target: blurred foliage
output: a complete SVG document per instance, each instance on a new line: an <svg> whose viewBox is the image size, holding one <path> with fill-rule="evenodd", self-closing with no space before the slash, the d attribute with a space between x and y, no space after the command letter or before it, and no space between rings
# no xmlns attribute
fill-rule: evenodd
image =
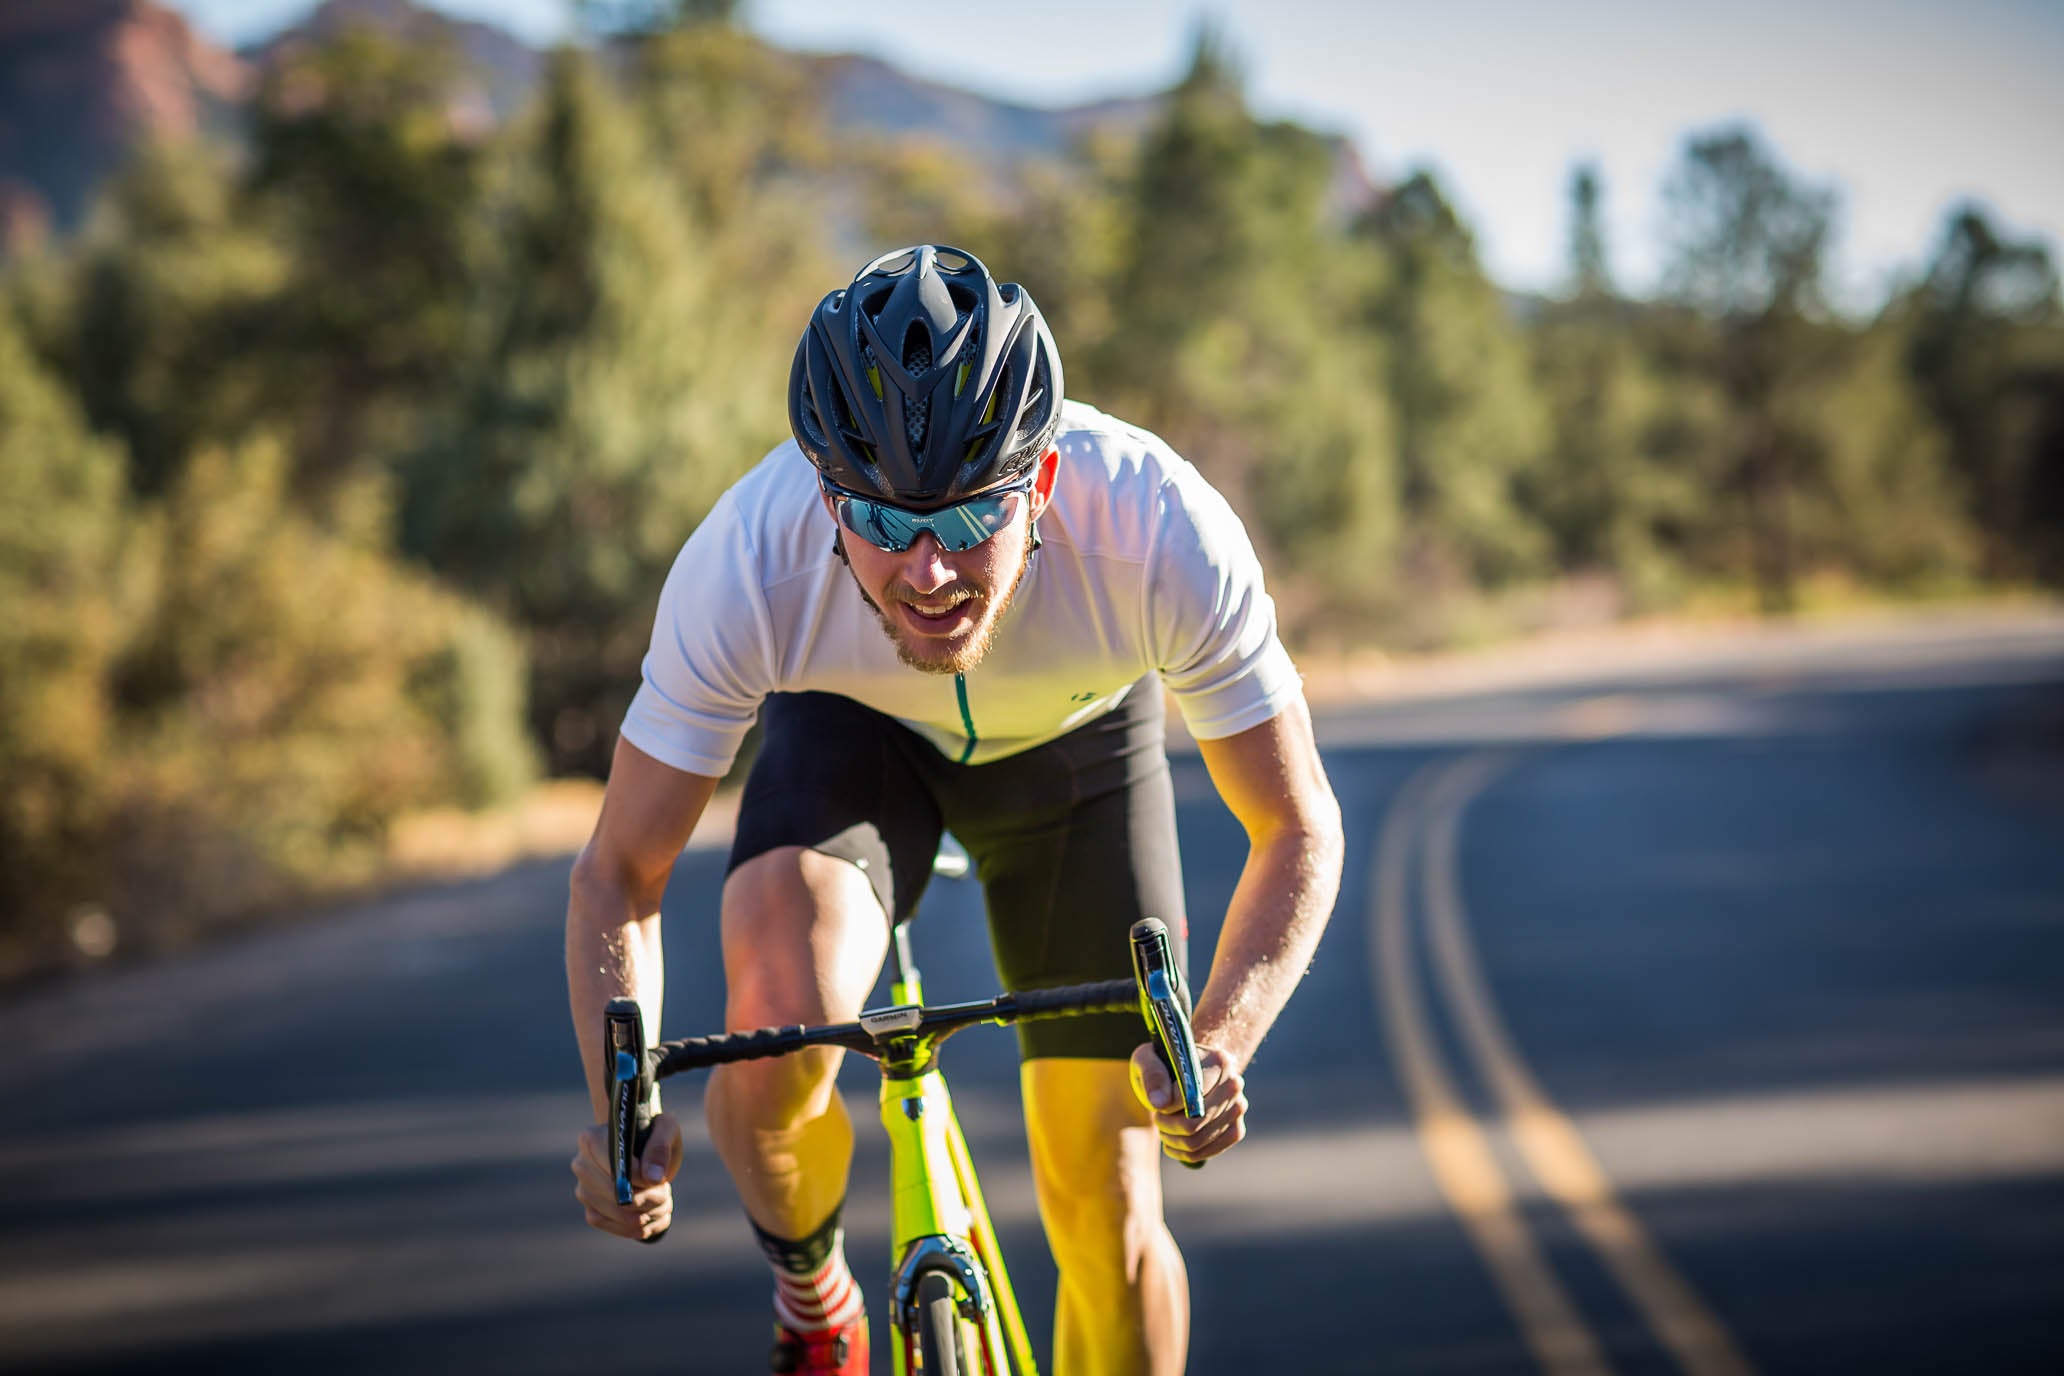
<svg viewBox="0 0 2064 1376"><path fill-rule="evenodd" d="M290 49L268 69L256 106L245 198L291 266L264 314L269 427L288 434L296 487L318 511L330 485L346 482L418 442L428 411L451 392L467 325L468 237L477 231L483 191L482 113L458 101L458 54L436 45L401 44L364 28L347 27L330 43Z"/></svg>
<svg viewBox="0 0 2064 1376"><path fill-rule="evenodd" d="M97 837L104 769L113 732L109 679L123 621L119 599L128 513L119 444L92 435L75 401L36 362L11 317L0 311L0 780L0 935L26 928L41 936L55 930L67 907L88 897L96 881Z"/></svg>
<svg viewBox="0 0 2064 1376"><path fill-rule="evenodd" d="M499 232L476 269L473 339L456 403L426 447L405 464L403 548L467 587L529 632L535 727L557 770L603 771L643 656L659 588L683 540L731 481L785 434L785 379L793 343L787 323L808 309L776 236L748 233L755 205L741 192L697 215L677 181L658 175L649 130L585 55L568 49L554 56L539 110L505 150L511 161L491 212ZM657 40L663 70L700 63L705 34L690 32ZM764 290L736 291L736 281L764 282Z"/></svg>
<svg viewBox="0 0 2064 1376"><path fill-rule="evenodd" d="M1835 204L1832 192L1801 184L1744 128L1694 138L1664 187L1667 212L1665 290L1689 315L1676 342L1693 372L1717 383L1728 407L1726 425L1709 456L1707 483L1737 517L1742 557L1746 557L1766 612L1792 609L1800 560L1795 531L1798 488L1820 476L1809 470L1826 449L1797 422L1814 414L1807 394L1841 369L1849 341L1845 330L1825 327L1822 281Z"/></svg>
<svg viewBox="0 0 2064 1376"><path fill-rule="evenodd" d="M1362 304L1383 287L1385 263L1344 236L1326 206L1333 166L1330 148L1319 136L1292 124L1257 122L1246 109L1235 65L1214 32L1200 31L1191 65L1135 157L1109 189L1118 204L1108 327L1071 380L1072 391L1163 434L1233 500L1278 578L1276 592L1288 620L1330 634L1386 605L1389 590L1376 581L1338 577L1343 568L1382 568L1392 561L1399 535L1393 400L1372 383L1386 368L1387 340L1361 327Z"/></svg>
<svg viewBox="0 0 2064 1376"><path fill-rule="evenodd" d="M121 910L188 916L229 894L261 900L303 885L371 874L388 824L404 810L448 803L480 805L508 798L529 779L531 750L523 727L519 648L488 613L396 564L382 549L327 530L294 507L286 449L257 437L235 448L198 450L150 518L155 556L152 594L112 682L125 733L121 775L110 784L116 847L107 897Z"/></svg>
<svg viewBox="0 0 2064 1376"><path fill-rule="evenodd" d="M71 387L96 429L120 441L127 452L129 486L141 496L157 496L175 480L187 455L199 445L230 439L278 410L287 401L277 391L274 318L288 294L293 265L283 244L256 221L228 160L202 144L151 144L111 183L74 258L54 271L31 277L30 315L40 347Z"/></svg>
<svg viewBox="0 0 2064 1376"><path fill-rule="evenodd" d="M2064 308L2060 308L2057 267L2038 243L2007 240L1978 206L1964 205L1953 212L1924 279L1890 309L1908 331L1907 361L1923 403L1947 435L1949 467L1966 494L1969 514L1978 526L1984 571L1997 577L2038 577L2052 583L2064 582Z"/></svg>
<svg viewBox="0 0 2064 1376"><path fill-rule="evenodd" d="M1389 390L1398 414L1399 497L1413 538L1406 555L1435 584L1457 578L1468 584L1498 584L1544 571L1550 545L1541 526L1517 505L1521 486L1549 446L1549 419L1531 375L1526 342L1497 288L1480 270L1472 237L1429 172L1419 172L1391 192L1357 226L1358 235L1379 247L1390 266L1387 283L1370 303L1370 325L1390 343Z"/></svg>
<svg viewBox="0 0 2064 1376"><path fill-rule="evenodd" d="M1837 315L1820 289L1839 205L1742 127L1690 137L1666 185L1664 290L1635 300L1616 285L1595 168L1572 169L1566 289L1554 298L1513 296L1491 281L1449 192L1426 170L1344 205L1337 140L1250 111L1236 57L1210 28L1150 120L1052 157L978 166L939 140L870 138L827 125L806 65L752 37L725 0L587 0L592 49L558 51L529 111L498 126L467 87L460 54L349 30L270 64L241 148L150 146L111 184L77 240L7 266L0 353L0 935L52 931L78 903L192 916L367 872L401 810L508 797L534 770L603 772L669 561L727 484L783 437L786 369L810 306L874 251L924 239L960 244L1033 292L1061 340L1071 393L1163 434L1232 499L1264 554L1286 628L1303 645L1427 645L1576 616L1660 611L1747 586L1774 612L1820 585L1925 595L1991 580L2064 582L2064 319L2055 264L1968 205L1952 213L1925 269L1868 321Z"/></svg>
<svg viewBox="0 0 2064 1376"><path fill-rule="evenodd" d="M1700 490L1670 438L1698 426L1671 423L1670 406L1690 399L1688 391L1671 389L1642 345L1636 309L1617 295L1598 211L1601 186L1595 169L1578 168L1571 181L1570 296L1544 304L1529 339L1535 381L1550 421L1547 442L1537 466L1522 479L1520 505L1543 525L1555 567L1564 571L1602 573L1618 581L1621 606L1638 612L1668 606L1681 591L1682 575L1675 555L1699 508Z"/></svg>

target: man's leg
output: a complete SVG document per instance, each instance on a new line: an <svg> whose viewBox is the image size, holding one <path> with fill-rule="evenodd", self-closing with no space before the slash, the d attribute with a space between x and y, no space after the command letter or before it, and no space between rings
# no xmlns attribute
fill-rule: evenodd
<svg viewBox="0 0 2064 1376"><path fill-rule="evenodd" d="M1128 1061L1035 1057L1021 1068L1034 1178L1043 1221L1059 1272L1054 1345L1056 1376L1115 1376L1134 1373L1173 1376L1185 1367L1189 1322L1188 1286L1182 1258L1163 1220L1158 1138L1130 1083Z"/></svg>
<svg viewBox="0 0 2064 1376"><path fill-rule="evenodd" d="M727 879L722 898L722 942L727 984L727 1026L730 1030L847 1020L856 1016L886 957L888 927L879 902L864 873L851 862L790 845L770 850L740 864ZM781 1058L724 1065L711 1071L704 1104L713 1144L733 1178L749 1217L764 1231L782 1238L804 1238L821 1225L845 1196L853 1129L834 1079L844 1052L834 1048L818 1048Z"/></svg>

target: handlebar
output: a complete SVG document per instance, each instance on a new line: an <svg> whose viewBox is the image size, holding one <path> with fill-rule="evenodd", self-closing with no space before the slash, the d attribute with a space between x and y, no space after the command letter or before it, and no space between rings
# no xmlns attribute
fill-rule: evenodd
<svg viewBox="0 0 2064 1376"><path fill-rule="evenodd" d="M1142 1015L1157 1053L1179 1089L1187 1116L1202 1117L1201 1070L1190 1022L1190 1000L1163 923L1150 917L1135 923L1130 933L1134 978L1005 994L989 1000L928 1008L911 1005L864 1012L853 1022L815 1026L796 1025L673 1040L647 1048L639 1005L630 998L612 999L605 1010L604 1069L609 1109L608 1144L618 1203L629 1203L635 1190L631 1169L644 1147L656 1108L656 1080L687 1070L784 1055L813 1046L836 1046L875 1057L899 1040L922 1036L937 1041L975 1023L1011 1024L1039 1019L1136 1010Z"/></svg>

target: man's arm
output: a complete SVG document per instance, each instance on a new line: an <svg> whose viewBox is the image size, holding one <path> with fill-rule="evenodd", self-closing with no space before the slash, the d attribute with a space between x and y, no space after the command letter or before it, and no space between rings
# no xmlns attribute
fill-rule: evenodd
<svg viewBox="0 0 2064 1376"><path fill-rule="evenodd" d="M1225 918L1209 978L1196 1002L1193 1027L1205 1061L1205 1118L1194 1124L1175 1113L1160 1113L1158 1125L1169 1151L1180 1159L1202 1160L1228 1148L1244 1136L1244 1070L1304 973L1332 911L1339 885L1344 846L1339 810L1317 752L1308 707L1301 696L1273 719L1230 737L1197 743L1217 790L1248 835L1249 854ZM1167 1079L1145 1050L1134 1060L1152 1103Z"/></svg>
<svg viewBox="0 0 2064 1376"><path fill-rule="evenodd" d="M673 867L719 781L664 765L619 738L596 831L574 864L570 885L565 951L570 1006L596 1124L604 1117L607 1088L601 1073L603 1011L610 999L628 994L643 1006L648 1035L656 1035L664 985L659 905ZM616 1206L597 1126L584 1132L572 1166L590 1224L628 1237L664 1231L672 1209L667 1184L678 1156L678 1136L670 1121L655 1129L646 1160L664 1160L660 1177L628 1206Z"/></svg>
<svg viewBox="0 0 2064 1376"><path fill-rule="evenodd" d="M620 739L616 746L604 801L594 834L573 865L566 931L566 962L571 1009L598 1122L604 1115L606 1087L600 1080L602 1010L611 998L627 995L638 999L645 1011L648 1032L656 1035L663 983L659 907L672 869L719 781L666 766Z"/></svg>

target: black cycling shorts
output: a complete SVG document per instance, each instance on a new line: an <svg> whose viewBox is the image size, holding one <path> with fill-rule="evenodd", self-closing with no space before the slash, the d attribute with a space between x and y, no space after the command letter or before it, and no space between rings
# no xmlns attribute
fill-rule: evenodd
<svg viewBox="0 0 2064 1376"><path fill-rule="evenodd" d="M747 780L729 864L731 868L774 848L798 845L852 861L863 869L892 921L910 917L932 874L942 830L950 830L968 850L985 892L996 970L1006 991L1132 977L1128 930L1140 917L1158 916L1168 927L1178 962L1185 959L1186 921L1159 682L1151 677L1138 683L1117 708L1053 741L992 763L960 766L899 722L849 699L828 693L772 694L761 707L762 747ZM1017 1027L1022 1057L1128 1058L1144 1039L1141 1018L1130 1012L1038 1021Z"/></svg>

